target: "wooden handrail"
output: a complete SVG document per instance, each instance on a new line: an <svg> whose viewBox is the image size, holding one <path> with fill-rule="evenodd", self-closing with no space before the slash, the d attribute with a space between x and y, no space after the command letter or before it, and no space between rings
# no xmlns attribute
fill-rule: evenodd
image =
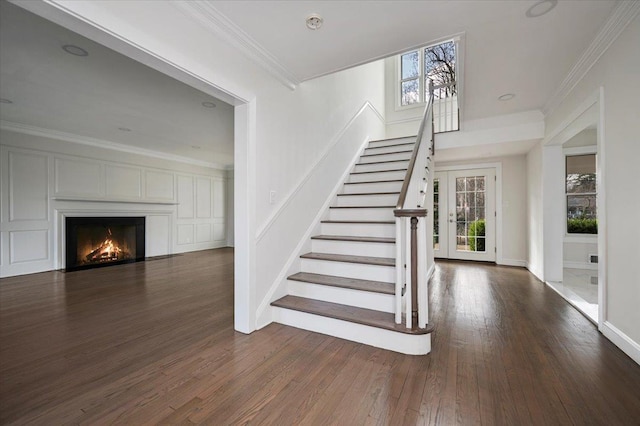
<svg viewBox="0 0 640 426"><path fill-rule="evenodd" d="M429 112L433 105L433 90L434 88L431 79L429 83L430 89L429 91L430 95L420 126L413 151L403 183L396 207L396 209L403 209L413 171L415 164L422 140L427 118L429 117Z"/></svg>

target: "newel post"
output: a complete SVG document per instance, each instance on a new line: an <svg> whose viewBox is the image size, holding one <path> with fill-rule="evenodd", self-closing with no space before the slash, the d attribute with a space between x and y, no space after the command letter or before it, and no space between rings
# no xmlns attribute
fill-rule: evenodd
<svg viewBox="0 0 640 426"><path fill-rule="evenodd" d="M398 209L394 210L394 215L398 218L410 218L410 224L407 229L407 234L405 242L410 253L405 253L405 257L409 266L405 277L408 282L406 295L408 298L406 307L407 315L406 319L407 327L418 328L421 323L426 324L426 318L422 321L419 320L419 303L424 303L424 301L419 301L419 294L423 294L422 290L419 292L420 286L425 286L427 282L424 282L426 275L421 269L424 264L422 257L426 256L425 238L419 238L418 231L420 218L424 222L428 210L419 208L420 209ZM409 308L411 311L411 318L409 318ZM420 278L423 282L418 282ZM420 229L424 229L423 225Z"/></svg>
<svg viewBox="0 0 640 426"><path fill-rule="evenodd" d="M411 304L411 314L412 318L411 322L412 328L418 328L418 253L418 243L417 239L418 217L411 217L411 290L412 297Z"/></svg>

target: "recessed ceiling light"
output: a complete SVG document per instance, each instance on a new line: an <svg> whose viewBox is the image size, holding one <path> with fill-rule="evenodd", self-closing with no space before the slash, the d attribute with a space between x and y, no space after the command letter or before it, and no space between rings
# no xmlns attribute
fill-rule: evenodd
<svg viewBox="0 0 640 426"><path fill-rule="evenodd" d="M5 98L0 98L0 103L7 104L11 104L14 102L10 100Z"/></svg>
<svg viewBox="0 0 640 426"><path fill-rule="evenodd" d="M72 55L83 57L85 57L89 55L89 53L84 49L80 47L73 45L65 45L61 47L64 51Z"/></svg>
<svg viewBox="0 0 640 426"><path fill-rule="evenodd" d="M212 102L208 101L204 101L206 102L202 102L202 106L208 108L215 108L216 106L216 104Z"/></svg>
<svg viewBox="0 0 640 426"><path fill-rule="evenodd" d="M500 96L498 98L499 101L508 101L513 99L514 97L515 99L515 94L511 93L507 93Z"/></svg>
<svg viewBox="0 0 640 426"><path fill-rule="evenodd" d="M320 15L316 14L312 14L306 18L306 25L308 29L313 30L318 30L323 24L323 19Z"/></svg>
<svg viewBox="0 0 640 426"><path fill-rule="evenodd" d="M530 18L533 18L541 16L549 12L557 6L558 0L541 0L532 5L526 12L525 15Z"/></svg>
<svg viewBox="0 0 640 426"><path fill-rule="evenodd" d="M130 128L124 127L119 127L118 130L125 132L131 132L132 130Z"/></svg>

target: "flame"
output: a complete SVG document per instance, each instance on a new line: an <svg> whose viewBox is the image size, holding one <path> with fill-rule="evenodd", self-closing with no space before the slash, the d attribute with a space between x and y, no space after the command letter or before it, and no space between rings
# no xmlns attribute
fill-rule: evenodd
<svg viewBox="0 0 640 426"><path fill-rule="evenodd" d="M123 252L121 248L114 243L112 239L108 238L99 245L86 256L87 261L94 262L108 261L117 260L119 254Z"/></svg>

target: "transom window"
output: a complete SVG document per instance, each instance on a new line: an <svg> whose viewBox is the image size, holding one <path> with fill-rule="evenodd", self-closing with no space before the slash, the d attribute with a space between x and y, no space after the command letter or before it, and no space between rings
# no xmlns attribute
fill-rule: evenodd
<svg viewBox="0 0 640 426"><path fill-rule="evenodd" d="M405 106L425 102L429 94L429 79L436 86L451 84L456 82L456 70L457 58L456 43L452 40L439 44L419 49L400 55L400 105ZM442 97L455 95L457 90L455 84L446 88L444 92L439 91L435 94Z"/></svg>
<svg viewBox="0 0 640 426"><path fill-rule="evenodd" d="M596 202L597 198L596 183L596 154L587 154L585 155L574 155L566 157L566 195L567 217L567 234L597 234L597 206Z"/></svg>

